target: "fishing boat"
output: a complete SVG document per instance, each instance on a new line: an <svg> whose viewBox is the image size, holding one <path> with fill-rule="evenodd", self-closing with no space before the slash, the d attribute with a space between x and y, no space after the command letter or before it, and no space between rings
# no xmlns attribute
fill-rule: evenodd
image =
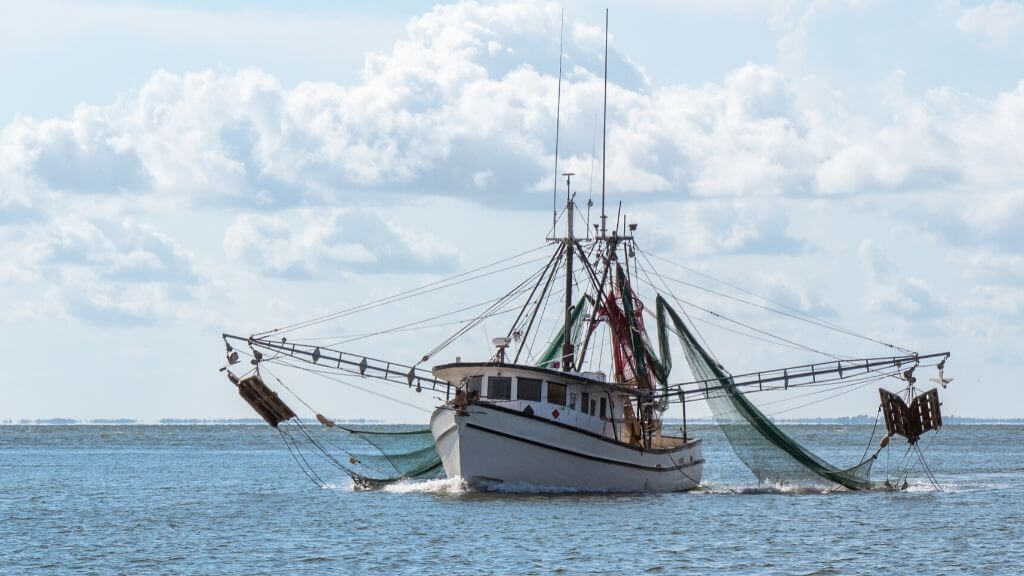
<svg viewBox="0 0 1024 576"><path fill-rule="evenodd" d="M665 434L660 416L665 406L664 397L656 397L658 381L657 362L644 347L643 305L633 293L625 270L630 268L628 254L636 252L632 235L598 232L594 239L576 238L573 233L573 199L570 174L566 174L566 237L554 240L558 250L532 291L542 292L532 309L522 308L519 320L526 319L525 332L513 327L509 336L495 338L496 354L486 362L454 362L433 367L433 377L456 387L456 398L434 410L429 423L445 473L475 484L522 484L611 491L682 491L700 485L703 461L699 439L687 436L684 428L679 435ZM564 321L561 333L536 364L519 364L523 346L518 346L512 359L507 356L513 341L528 337L544 292L548 292L560 263L564 263ZM614 376L610 381L603 372L578 371L584 364L589 343L599 322L607 323L614 353ZM574 254L581 260L589 289L577 305L570 305L575 284ZM586 326L582 344L572 338ZM584 322L584 311L590 308L590 317Z"/></svg>
<svg viewBox="0 0 1024 576"><path fill-rule="evenodd" d="M675 296L667 277L653 265L660 257L646 252L638 241L638 226L618 209L614 219L606 213L604 175L605 148L602 137L600 210L597 222L590 222L591 197L584 215L578 207L572 172L558 172L557 119L554 198L564 195L561 213L553 209L551 227L540 258L534 250L356 307L248 335L223 334L227 355L224 370L242 398L270 425L277 428L300 468L317 484L325 483L312 462L322 462L348 473L359 487L373 487L402 479L445 475L481 489L551 488L590 491L687 491L701 486L704 464L701 441L687 427L687 404L705 402L738 456L762 483L817 483L853 490L898 486L910 468L897 469L880 483L870 477L871 465L897 435L915 449L921 436L942 427L938 390L915 389L915 369L934 365L943 388L952 380L942 374L949 352L923 354L864 336L798 312L730 296L736 300L886 347L893 354L857 358L805 349L828 357L822 361L733 375L716 359L688 316L700 311L731 322L727 316ZM355 314L538 262L540 266L520 281L510 282L504 295L477 304L477 312L415 362L395 362L341 349L334 343L297 336L304 331ZM835 467L782 429L749 398L755 393L841 394L885 380L898 386L896 393L881 387L876 422L884 417L885 430L876 448L851 466ZM426 427L397 431L339 426L292 393L312 414L304 420L281 398L280 389L293 390L270 369L285 368L343 383L352 376L438 398ZM490 318L516 313L488 358L431 363L451 345ZM332 440L332 433L356 434L374 449L359 453ZM672 345L683 352L691 378L673 382ZM534 349L539 332L554 331L546 347ZM607 16L606 12L605 104L607 100ZM667 413L679 417L679 425L666 425Z"/></svg>

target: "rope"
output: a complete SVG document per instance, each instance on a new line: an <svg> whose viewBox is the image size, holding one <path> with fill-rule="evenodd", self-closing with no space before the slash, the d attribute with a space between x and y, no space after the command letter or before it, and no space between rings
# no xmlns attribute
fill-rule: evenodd
<svg viewBox="0 0 1024 576"><path fill-rule="evenodd" d="M645 252L641 250L640 253L644 258L653 271L655 275L661 279L666 290L676 303L682 313L690 323L699 338L704 345L705 349L711 357L716 362L720 363L704 336L695 325L685 308L665 281L664 277L656 270L648 258ZM642 270L647 279L646 283L657 292L657 288L651 280L647 269L639 264L638 259L634 258L635 265Z"/></svg>
<svg viewBox="0 0 1024 576"><path fill-rule="evenodd" d="M870 449L874 436L875 432L882 409L881 404L876 412L876 417L872 428L871 435L870 435L863 454L861 460L862 462L866 458L867 454ZM879 452L881 449L879 447ZM877 456L877 450L876 453Z"/></svg>
<svg viewBox="0 0 1024 576"><path fill-rule="evenodd" d="M415 325L446 317L488 304L492 305L489 309L493 309L493 305L505 301L505 296L497 298L490 299L437 315L416 321L377 331L354 337L347 338L326 344L325 347L332 347L362 339L379 335L393 333ZM493 316L502 313L517 309L515 307L492 313L488 316ZM481 316L476 316L471 319L458 323L472 322ZM535 274L530 276L531 279Z"/></svg>
<svg viewBox="0 0 1024 576"><path fill-rule="evenodd" d="M496 303L486 310L472 322L463 327L438 345L424 356L422 361L425 361L439 352L463 335L489 317L489 313L496 308L498 304L507 300L526 291L524 288L534 276L541 274L543 269L529 276L499 299Z"/></svg>
<svg viewBox="0 0 1024 576"><path fill-rule="evenodd" d="M785 348L804 351L804 349L798 346L789 345L785 343L751 334L722 325L703 318L693 317L686 313L686 309L680 305L680 309L693 326L695 331L701 339L706 345L706 340L694 323L698 322L741 336L751 339ZM645 306L644 312L649 315L652 319L656 319L656 315ZM679 336L674 327L668 325L668 328L674 335ZM675 300L675 295L670 294ZM650 294L645 294L645 296L650 296ZM679 299L676 299L677 304Z"/></svg>
<svg viewBox="0 0 1024 576"><path fill-rule="evenodd" d="M789 340L733 319L683 299L673 296L673 297L680 305L685 304L713 316L755 332L800 348L835 360L841 360L845 358L793 341ZM645 281L652 288L657 289L657 287ZM712 359L718 360L712 355ZM685 312L685 308L681 307Z"/></svg>
<svg viewBox="0 0 1024 576"><path fill-rule="evenodd" d="M320 377L361 391L378 397L392 401L423 412L430 413L431 411L420 406L391 397L386 395L351 383L343 380L332 372L317 370L282 360L275 360L274 363L280 365L305 371L316 375ZM395 382L390 383L401 386Z"/></svg>
<svg viewBox="0 0 1024 576"><path fill-rule="evenodd" d="M516 259L547 247L546 244L468 271L464 272L385 297L338 311L288 325L257 333L252 336L259 337L271 334L282 334L338 318L428 293L438 290L512 269L536 262L547 258L534 259L478 275L465 278L469 275ZM452 282L460 278L464 278L457 282Z"/></svg>
<svg viewBox="0 0 1024 576"><path fill-rule="evenodd" d="M800 315L791 314L759 304L678 279L667 277L675 282L742 303L797 320L855 337L910 354L916 353L906 348L854 332L850 330L816 317L804 311L770 299L764 296L685 266L651 254L650 256L664 262L689 272L699 275L737 290L764 300L774 305L795 312ZM647 257L646 251L640 250L643 255Z"/></svg>
<svg viewBox="0 0 1024 576"><path fill-rule="evenodd" d="M563 253L561 250L556 253L557 257L543 289L537 300L529 317L526 331L523 335L523 344L525 344L527 349L528 358L533 356L533 347L540 329L533 332L533 338L527 342L539 312L542 319L545 313L549 300L547 294L560 271L559 269ZM523 345L520 345L516 352L514 361L517 361L522 351ZM545 308L541 311L541 304Z"/></svg>
<svg viewBox="0 0 1024 576"><path fill-rule="evenodd" d="M330 462L351 475L353 471L343 464L339 462L311 436L307 429L297 420L296 425L312 444L317 447L320 452L329 459ZM264 368L266 372L272 376L275 380L313 413L318 415L318 411L314 409L304 400L299 396L278 377L268 369ZM352 430L345 428L341 428L358 435L365 441L376 448L384 457L392 467L398 475L402 473L385 451L361 434ZM368 464L364 463L361 458L331 442L327 442L334 448L346 454L351 458L360 462L361 464L383 476L385 473Z"/></svg>
<svg viewBox="0 0 1024 576"><path fill-rule="evenodd" d="M931 470L918 444L914 444L916 449L921 463L928 477L934 486L938 491L943 492L943 491L937 480Z"/></svg>
<svg viewBox="0 0 1024 576"><path fill-rule="evenodd" d="M338 334L331 336L300 338L289 339L289 343L309 343L326 340L333 340L344 339L339 341L324 345L324 347L332 347L339 344L352 342L384 334L392 334L412 332L434 328L458 325L470 322L477 316L450 321L431 324L422 324L442 316L436 316L418 321L404 326L396 327L383 331L358 333ZM502 310L491 315L491 317L502 315L517 310L513 307ZM487 301L478 305L491 302ZM455 311L447 315L459 312Z"/></svg>
<svg viewBox="0 0 1024 576"><path fill-rule="evenodd" d="M302 454L297 442L287 433L282 428L278 427L278 431L284 440L285 444L296 463L306 476L315 484L320 487L326 486L324 482L311 466ZM301 457L302 463L298 462ZM294 445L294 452L291 450ZM288 444L290 440L291 445Z"/></svg>
<svg viewBox="0 0 1024 576"><path fill-rule="evenodd" d="M667 454L670 460L679 472L687 479L694 483L694 487L709 491L712 489L700 480L694 478L685 472L684 468L680 467L677 461L676 462L671 453L667 451ZM727 488L725 489L735 493L731 489Z"/></svg>
<svg viewBox="0 0 1024 576"><path fill-rule="evenodd" d="M337 467L343 470L347 470L343 464L342 464L323 447L317 440L313 438L306 427L302 423L300 419L295 419L294 424L313 446L315 446L321 454L324 457L331 463L332 463Z"/></svg>

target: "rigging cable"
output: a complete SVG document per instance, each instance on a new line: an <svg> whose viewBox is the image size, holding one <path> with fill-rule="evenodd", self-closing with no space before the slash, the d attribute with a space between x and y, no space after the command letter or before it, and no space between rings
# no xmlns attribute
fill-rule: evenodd
<svg viewBox="0 0 1024 576"><path fill-rule="evenodd" d="M704 277L734 289L764 300L776 306L787 309L797 313L792 314L727 294L679 279L665 276L660 274L663 278L732 300L752 306L777 314L868 341L909 354L915 354L915 352L906 348L857 333L843 327L816 317L806 312L768 298L759 294L693 269L646 252L637 248L647 257L654 258L684 270Z"/></svg>
<svg viewBox="0 0 1024 576"><path fill-rule="evenodd" d="M489 312L499 307L499 304L507 299L512 298L526 291L523 287L537 274L532 274L518 284L503 296L491 307L486 310L473 322L461 328L422 357L421 362L426 361L489 317Z"/></svg>
<svg viewBox="0 0 1024 576"><path fill-rule="evenodd" d="M520 322L527 310L531 307L531 303L538 287L542 283L538 281L533 287L523 306L520 308L520 312L517 316L507 334L507 337L512 337L519 328ZM558 252L557 251L552 254L551 258L545 268L540 273L540 278L543 278L548 271L550 267L556 260L558 256ZM520 331L520 336L524 335Z"/></svg>
<svg viewBox="0 0 1024 576"><path fill-rule="evenodd" d="M676 303L682 313L690 323L699 338L704 345L705 350L715 362L721 364L714 352L701 331L696 326L685 307L680 302L680 300L674 293L668 285L664 278L655 268L648 258L645 252L640 249L640 254L644 257L654 274L660 278L666 290ZM657 288L651 280L647 268L638 265L638 259L634 257L635 265L641 269L647 279L647 284L657 292Z"/></svg>
<svg viewBox="0 0 1024 576"><path fill-rule="evenodd" d="M549 279L549 284L542 293L540 299L538 300L531 319L530 324L533 334L527 346L527 361L532 363L535 359L533 350L545 319L548 305L555 295L564 293L564 289L556 292L546 292L550 287L564 276L559 268ZM536 330L532 330L533 321L538 317L542 320L537 326ZM550 341L557 329L558 322L556 321L548 339ZM518 352L514 361L518 361L521 348Z"/></svg>
<svg viewBox="0 0 1024 576"><path fill-rule="evenodd" d="M301 451L295 440L280 427L277 430L281 436L283 441L298 466L303 472L309 480L319 487L325 486L324 482L316 473L301 454ZM298 457L293 450L293 445L296 452L298 452ZM300 463L300 456L302 460Z"/></svg>
<svg viewBox="0 0 1024 576"><path fill-rule="evenodd" d="M462 324L475 320L476 316L450 321L427 324L423 323L439 317L428 318L402 326L394 327L385 331L357 333L339 334L332 336L301 338L293 338L288 341L292 343L312 342L326 340L336 340L343 337L342 344L369 338L374 336L386 334L403 333ZM494 313L491 317L511 313L519 307L510 307ZM478 306L492 302L491 300L476 305Z"/></svg>
<svg viewBox="0 0 1024 576"><path fill-rule="evenodd" d="M680 310L691 324L698 322L741 336L785 348L804 351L802 347L781 342L776 339L772 339L766 338L731 328L714 322L705 318L690 316L686 311L685 307L680 305ZM696 326L692 327L705 345L707 345L707 341ZM649 307L644 307L644 312L653 319L656 320L656 314L649 309ZM673 326L669 325L666 327L670 332L679 337L679 335ZM669 294L678 304L678 299L670 291ZM650 281L644 283L651 287ZM652 295L657 296L656 291ZM640 293L639 289L636 293Z"/></svg>
<svg viewBox="0 0 1024 576"><path fill-rule="evenodd" d="M421 407L345 381L338 376L339 372L359 375L353 370L342 369L328 370L315 370L303 365L308 363L288 356L277 356L270 358L265 358L260 362L264 366L269 363L305 371L363 392L407 406L427 413L431 411ZM243 350L239 350L240 354L253 358L251 354ZM382 380L385 382L397 385L402 385L390 380Z"/></svg>
<svg viewBox="0 0 1024 576"><path fill-rule="evenodd" d="M807 351L811 352L836 360L840 360L847 359L840 356L819 350L784 338L733 319L683 299L673 296L678 303L688 305L696 309L731 323L738 325L747 329L769 337L775 338L781 341L801 348ZM648 283L652 288L657 289L657 287Z"/></svg>
<svg viewBox="0 0 1024 576"><path fill-rule="evenodd" d="M281 366L301 370L316 375L320 377L355 389L420 411L430 413L431 411L411 403L356 385L341 378L336 371L318 370L306 367L294 362L287 361L283 359L273 360L272 363ZM384 381L401 386L398 382Z"/></svg>
<svg viewBox="0 0 1024 576"><path fill-rule="evenodd" d="M374 336L391 333L415 325L449 316L488 304L492 305L502 303L506 300L506 296L487 300L444 313L416 321L356 337L352 337L336 341L326 345L326 347L331 347ZM536 272L527 278L531 279L538 274ZM469 322L475 321L478 316L474 316ZM503 310L500 313L506 312L515 308ZM490 316L495 315L500 312L494 312Z"/></svg>
<svg viewBox="0 0 1024 576"><path fill-rule="evenodd" d="M304 425L301 424L301 419L296 418L296 425L299 429L314 446L333 464L344 471L351 472L346 467L335 458L315 439L311 435ZM264 370L301 403L306 406L309 410L318 416L318 421L321 414L316 410L288 386L274 373L264 366ZM378 469L356 457L356 455L332 442L324 440L325 442L335 449L348 455L351 459L359 461L360 464L374 471L383 476L388 474ZM401 472L385 451L378 449L397 474ZM363 439L372 445L374 444L364 437Z"/></svg>
<svg viewBox="0 0 1024 576"><path fill-rule="evenodd" d="M743 327L747 329L781 341L808 351L822 355L838 361L850 359L836 354L826 352L783 338L779 336L738 321L713 311L679 298L674 295L669 288L669 292L680 306L681 308L684 303L706 313ZM646 283L656 291L658 289L648 280ZM660 273L654 270L654 274L660 277ZM899 376L890 376L894 378L899 379ZM916 351L910 354L917 355ZM685 307L682 312L686 314ZM648 264L653 266L648 259ZM879 372L872 369L871 372ZM646 258L646 254L642 253Z"/></svg>
<svg viewBox="0 0 1024 576"><path fill-rule="evenodd" d="M522 266L545 259L534 259L453 282L455 280L519 258L546 248L546 244L473 269L388 296L327 314L281 327L253 334L254 338L272 334L285 333L377 307L424 294Z"/></svg>
<svg viewBox="0 0 1024 576"><path fill-rule="evenodd" d="M546 311L546 294L559 271L563 253L562 249L556 252L557 257L542 291L532 311L526 330L523 334L523 343L519 345L512 363L518 363L519 358L523 350L524 344L526 344L540 309L542 302ZM527 345L529 355L532 355L532 346L536 339L537 332L533 333L533 341Z"/></svg>

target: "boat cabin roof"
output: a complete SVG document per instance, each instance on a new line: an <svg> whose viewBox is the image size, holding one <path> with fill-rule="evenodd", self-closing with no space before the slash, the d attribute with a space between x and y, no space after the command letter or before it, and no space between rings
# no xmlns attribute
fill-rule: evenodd
<svg viewBox="0 0 1024 576"><path fill-rule="evenodd" d="M481 375L495 375L533 377L550 381L594 386L628 393L628 389L606 381L603 373L585 372L568 372L533 366L490 362L459 362L437 365L432 370L434 376L456 386L465 378Z"/></svg>

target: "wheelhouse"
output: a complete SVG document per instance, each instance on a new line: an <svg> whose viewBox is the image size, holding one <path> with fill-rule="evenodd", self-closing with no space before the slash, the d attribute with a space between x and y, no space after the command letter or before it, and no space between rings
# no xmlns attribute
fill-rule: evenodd
<svg viewBox="0 0 1024 576"><path fill-rule="evenodd" d="M436 366L433 371L435 377L448 382L453 390L462 389L469 395L480 394L477 402L551 421L622 442L629 433L622 428L632 414L631 397L620 388L606 382L606 375L601 372L566 372L515 365L487 363L457 363Z"/></svg>

